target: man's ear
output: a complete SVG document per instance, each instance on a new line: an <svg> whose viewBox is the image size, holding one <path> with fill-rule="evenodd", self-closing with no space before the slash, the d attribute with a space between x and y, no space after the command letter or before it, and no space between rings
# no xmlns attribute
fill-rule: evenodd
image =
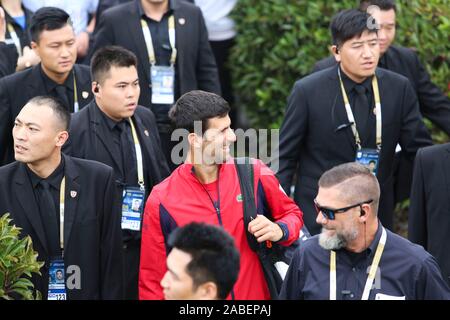
<svg viewBox="0 0 450 320"><path fill-rule="evenodd" d="M66 130L59 132L57 138L56 142L56 146L61 147L63 146L68 139L69 136L68 131L64 131Z"/></svg>
<svg viewBox="0 0 450 320"><path fill-rule="evenodd" d="M200 148L202 144L202 138L197 135L194 133L189 133L188 138L189 143L191 147Z"/></svg>
<svg viewBox="0 0 450 320"><path fill-rule="evenodd" d="M341 61L340 52L340 51L337 45L333 45L331 48L331 51L333 55L334 56L336 61L339 62Z"/></svg>
<svg viewBox="0 0 450 320"><path fill-rule="evenodd" d="M38 44L36 43L37 42L31 41L30 46L31 44L31 48L35 53L36 55L40 57L38 48Z"/></svg>
<svg viewBox="0 0 450 320"><path fill-rule="evenodd" d="M198 299L201 300L217 300L218 298L218 289L215 283L211 281L207 281L209 282L204 283L197 288L196 293Z"/></svg>
<svg viewBox="0 0 450 320"><path fill-rule="evenodd" d="M366 221L370 219L370 218L373 214L373 212L372 207L368 204L362 204L360 208L360 214L359 218L361 222L365 223Z"/></svg>

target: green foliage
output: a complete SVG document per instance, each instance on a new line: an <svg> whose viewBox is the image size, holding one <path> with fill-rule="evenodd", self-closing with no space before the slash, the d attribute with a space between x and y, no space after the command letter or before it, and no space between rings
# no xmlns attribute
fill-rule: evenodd
<svg viewBox="0 0 450 320"><path fill-rule="evenodd" d="M329 47L331 40L329 25L332 16L340 10L355 7L359 1L351 0L336 1L318 0L313 1L291 0L240 0L233 14L237 24L238 34L236 45L233 51L230 65L233 69L234 85L241 103L248 110L253 126L261 128L278 128L282 121L287 99L295 81L308 74L312 69L315 62L329 55ZM397 21L398 25L396 43L403 46L416 48L422 61L431 75L433 81L448 94L450 74L449 64L450 58L450 11L449 0L397 0ZM447 139L445 135L433 130L435 141L443 142Z"/></svg>
<svg viewBox="0 0 450 320"><path fill-rule="evenodd" d="M32 249L32 242L29 236L19 239L20 229L13 225L10 225L11 220L8 213L0 217L0 299L11 299L14 297L19 297L27 300L40 299L41 295L37 290L35 294L30 279L32 273L40 274L39 270L44 263L36 261L38 254Z"/></svg>

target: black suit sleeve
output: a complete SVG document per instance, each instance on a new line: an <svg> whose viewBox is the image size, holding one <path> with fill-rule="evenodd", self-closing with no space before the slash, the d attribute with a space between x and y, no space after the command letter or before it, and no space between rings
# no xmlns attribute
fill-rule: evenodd
<svg viewBox="0 0 450 320"><path fill-rule="evenodd" d="M290 195L290 188L294 174L297 168L301 145L304 137L306 135L308 122L308 112L306 96L298 81L294 86L294 87L288 99L288 104L284 120L280 132L279 159L279 170L277 176L281 185L287 194Z"/></svg>
<svg viewBox="0 0 450 320"><path fill-rule="evenodd" d="M410 202L408 222L408 237L410 241L421 245L425 248L427 248L427 221L426 217L427 213L426 208L426 202L425 183L424 174L426 174L423 161L424 149L420 149L417 153L414 166L414 170L412 186L410 198Z"/></svg>
<svg viewBox="0 0 450 320"><path fill-rule="evenodd" d="M323 59L317 62L316 63L313 68L311 72L312 73L314 73L325 69L333 66L337 64L337 63L334 57L332 56Z"/></svg>
<svg viewBox="0 0 450 320"><path fill-rule="evenodd" d="M418 149L427 146L432 145L432 141L419 110L419 106L416 95L409 81L405 83L403 92L402 115L402 121L400 137L400 145L402 149L406 154L409 159L414 159L416 153Z"/></svg>
<svg viewBox="0 0 450 320"><path fill-rule="evenodd" d="M121 222L120 206L117 202L116 192L114 179L113 170L109 167L107 178L104 185L105 191L103 199L103 206L104 210L102 213L103 217L101 225L101 268L100 272L101 276L101 299L106 300L114 300L123 299L123 268Z"/></svg>
<svg viewBox="0 0 450 320"><path fill-rule="evenodd" d="M221 91L220 84L216 62L211 48L208 39L208 35L204 19L199 8L199 46L198 44L199 52L197 57L196 70L197 77L198 83L198 89L214 93L221 95Z"/></svg>
<svg viewBox="0 0 450 320"><path fill-rule="evenodd" d="M415 75L414 75L417 80L417 93L422 114L429 119L443 130L450 135L450 99L442 93L442 91L432 82L428 73L416 54L412 52L413 58L412 66L416 66Z"/></svg>
<svg viewBox="0 0 450 320"><path fill-rule="evenodd" d="M108 12L104 12L106 13L102 14L99 20L93 36L93 42L91 47L90 45L89 53L88 58L89 56L89 62L96 50L102 47L115 44L114 34L112 20L108 14ZM118 23L120 22L115 22Z"/></svg>
<svg viewBox="0 0 450 320"><path fill-rule="evenodd" d="M155 117L153 113L149 110L145 110L148 111L150 115L149 118L151 124L150 127L152 137L155 139L158 152L156 152L157 164L159 165L161 176L161 181L170 175L170 170L168 165L167 160L162 151L161 142L158 130L157 131L157 126Z"/></svg>
<svg viewBox="0 0 450 320"><path fill-rule="evenodd" d="M15 72L18 56L18 54L16 48L12 45L8 45L4 42L0 42L0 78L1 78L7 75L12 74Z"/></svg>
<svg viewBox="0 0 450 320"><path fill-rule="evenodd" d="M302 267L303 263L301 249L297 249L294 253L285 278L283 282L279 297L280 300L303 300L303 295L304 277L305 273Z"/></svg>
<svg viewBox="0 0 450 320"><path fill-rule="evenodd" d="M6 83L3 78L0 81L0 166L8 163L12 160L9 157L9 150L12 146L12 130L11 107L10 101L8 98L8 94L7 90Z"/></svg>

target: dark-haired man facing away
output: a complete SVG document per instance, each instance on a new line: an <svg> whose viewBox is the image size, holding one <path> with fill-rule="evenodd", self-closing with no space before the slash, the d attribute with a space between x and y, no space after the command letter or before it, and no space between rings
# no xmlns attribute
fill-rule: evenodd
<svg viewBox="0 0 450 320"><path fill-rule="evenodd" d="M92 97L90 93L90 76L88 67L75 64L77 56L76 52L75 35L68 14L59 8L45 7L37 11L31 19L30 31L32 40L31 47L41 59L41 63L30 69L0 79L0 164L7 164L14 160L13 146L11 132L15 118L26 103L35 96L48 95L59 98L67 110L71 112L76 112L89 102Z"/></svg>
<svg viewBox="0 0 450 320"><path fill-rule="evenodd" d="M225 299L230 293L238 277L240 257L233 238L224 230L220 227L203 223L191 223L175 230L169 237L168 245L171 249L167 259L167 270L161 282L164 294L165 300L210 300Z"/></svg>
<svg viewBox="0 0 450 320"><path fill-rule="evenodd" d="M32 280L35 289L40 291L43 298L51 300L98 299L122 299L123 295L120 214L114 205L115 195L113 169L101 163L69 157L61 153L61 148L67 140L70 115L57 99L50 97L36 97L26 104L16 117L13 132L15 157L17 161L0 168L0 215L9 212L15 224L22 229L21 236L31 236L33 243L33 247L38 253L38 261L46 262L40 270L41 275L33 275ZM65 282L58 281L54 276L58 270L65 270Z"/></svg>
<svg viewBox="0 0 450 320"><path fill-rule="evenodd" d="M392 228L392 213L394 208L392 163L398 142L409 158L414 158L417 149L432 144L419 111L417 98L409 81L405 77L377 67L379 56L379 46L377 32L368 22L371 16L367 13L352 9L340 12L332 19L331 28L334 55L339 65L310 75L296 82L289 98L285 117L280 134L280 157L278 177L284 189L289 193L292 180L296 175L295 200L305 214L305 222L308 229L312 234L316 234L321 230L314 220L316 215L313 204L313 199L317 192L317 182L322 173L334 166L344 162L357 161L364 164L372 160L377 163L376 174L381 186L380 213L380 221L388 228Z"/></svg>

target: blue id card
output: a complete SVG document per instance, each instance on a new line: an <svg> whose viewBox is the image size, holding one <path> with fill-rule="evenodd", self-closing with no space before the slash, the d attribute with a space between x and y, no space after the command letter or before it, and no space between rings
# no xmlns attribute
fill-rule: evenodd
<svg viewBox="0 0 450 320"><path fill-rule="evenodd" d="M154 104L174 104L174 88L175 70L173 66L151 66L150 74L151 72L152 93L151 102Z"/></svg>
<svg viewBox="0 0 450 320"><path fill-rule="evenodd" d="M61 259L55 259L50 261L49 274L48 300L67 300L66 290L65 285L65 274L64 261Z"/></svg>
<svg viewBox="0 0 450 320"><path fill-rule="evenodd" d="M121 226L123 230L124 229L139 231L141 227L141 219L144 207L144 203L145 191L135 187L125 187L123 191L122 214Z"/></svg>
<svg viewBox="0 0 450 320"><path fill-rule="evenodd" d="M372 174L376 176L378 168L379 158L379 151L376 149L361 149L357 151L356 155L356 159L355 161L363 165L369 169Z"/></svg>

